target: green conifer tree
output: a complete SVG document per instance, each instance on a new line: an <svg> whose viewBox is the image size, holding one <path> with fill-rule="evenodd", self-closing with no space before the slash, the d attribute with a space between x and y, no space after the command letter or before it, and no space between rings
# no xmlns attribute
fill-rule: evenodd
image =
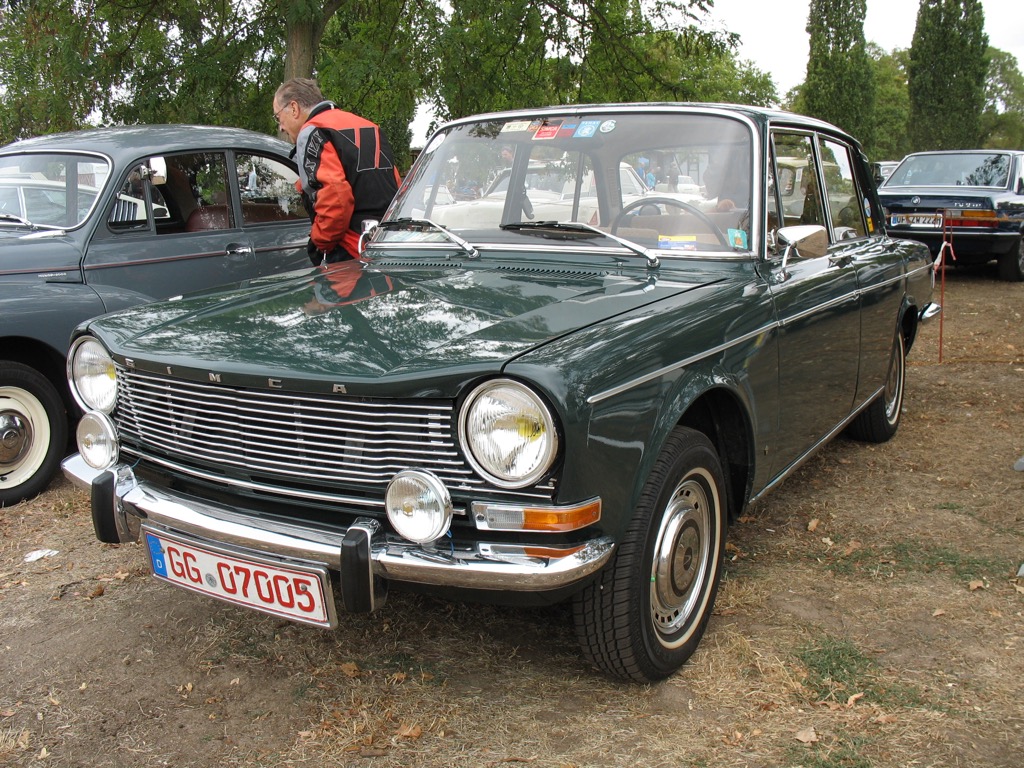
<svg viewBox="0 0 1024 768"><path fill-rule="evenodd" d="M863 28L866 11L866 0L811 0L807 28L810 38L810 45L806 80L802 89L802 104L807 114L829 121L848 131L863 142L870 142L871 136L875 96L874 66L866 48Z"/></svg>
<svg viewBox="0 0 1024 768"><path fill-rule="evenodd" d="M988 39L984 31L984 17L981 0L921 0L908 62L908 87L910 103L909 136L914 151L975 148L980 141L981 117L985 102Z"/></svg>

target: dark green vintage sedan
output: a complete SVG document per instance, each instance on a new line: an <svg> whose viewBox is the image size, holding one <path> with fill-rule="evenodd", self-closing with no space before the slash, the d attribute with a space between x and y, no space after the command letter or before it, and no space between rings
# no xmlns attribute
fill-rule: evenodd
<svg viewBox="0 0 1024 768"><path fill-rule="evenodd" d="M68 477L91 490L94 526L100 541L143 541L155 576L188 590L304 623L333 628L341 610L369 611L380 605L390 583L447 595L523 604L573 600L577 634L586 657L610 675L645 682L667 677L695 651L713 610L729 523L840 431L876 443L893 437L901 418L906 358L922 321L934 315L932 265L925 245L887 238L866 159L856 141L829 124L779 112L727 105L659 104L558 107L466 118L441 127L419 157L384 220L366 227L362 259L277 276L105 316L77 328L68 365L72 388L86 413L78 432L80 453L63 464ZM783 189L777 158L801 160L800 190ZM801 194L799 212L782 202Z"/></svg>

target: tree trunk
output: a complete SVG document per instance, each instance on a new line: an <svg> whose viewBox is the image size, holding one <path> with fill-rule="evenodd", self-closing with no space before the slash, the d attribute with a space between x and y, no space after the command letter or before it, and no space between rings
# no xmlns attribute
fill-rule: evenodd
<svg viewBox="0 0 1024 768"><path fill-rule="evenodd" d="M284 80L296 77L311 78L313 75L320 44L325 27L330 18L338 11L344 0L324 0L321 11L312 13L304 18L298 18L286 13L286 50L284 70Z"/></svg>

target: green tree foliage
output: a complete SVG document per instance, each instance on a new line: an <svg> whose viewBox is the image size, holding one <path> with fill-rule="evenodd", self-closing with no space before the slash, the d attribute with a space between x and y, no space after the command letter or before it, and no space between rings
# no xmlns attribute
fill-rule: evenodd
<svg viewBox="0 0 1024 768"><path fill-rule="evenodd" d="M440 119L496 109L592 101L711 100L769 104L777 99L770 77L735 57L736 36L701 26L712 0L275 0L153 0L0 0L0 141L91 124L199 123L232 125L273 132L269 108L275 88L289 76L316 76L328 98L383 125L403 163L409 146L408 128L418 102L426 102Z"/></svg>
<svg viewBox="0 0 1024 768"><path fill-rule="evenodd" d="M874 67L867 52L863 29L867 0L811 0L807 28L810 38L810 45L806 80L802 89L802 105L807 114L826 120L846 130L866 144L872 139L875 92Z"/></svg>
<svg viewBox="0 0 1024 768"><path fill-rule="evenodd" d="M916 151L973 148L978 147L981 136L981 115L985 101L985 84L988 67L987 55L988 39L984 31L984 15L980 0L921 0L908 62L908 87L910 103L910 120L909 131L912 148Z"/></svg>
<svg viewBox="0 0 1024 768"><path fill-rule="evenodd" d="M864 142L865 151L872 161L901 160L910 150L908 131L909 115L910 111L906 72L908 51L898 49L886 54L878 45L868 44L868 50L874 68L875 98L870 139Z"/></svg>
<svg viewBox="0 0 1024 768"><path fill-rule="evenodd" d="M988 50L989 64L985 87L985 105L981 120L981 146L987 148L1024 148L1024 81L1015 56L990 46Z"/></svg>

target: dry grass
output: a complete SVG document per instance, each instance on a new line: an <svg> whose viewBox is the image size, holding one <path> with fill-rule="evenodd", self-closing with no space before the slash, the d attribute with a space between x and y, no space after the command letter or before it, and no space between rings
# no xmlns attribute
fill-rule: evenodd
<svg viewBox="0 0 1024 768"><path fill-rule="evenodd" d="M712 766L838 768L970 765L1019 768L1024 750L1024 707L1021 700L1024 588L1014 577L1024 555L1024 474L1011 469L1024 450L1021 285L1006 285L976 274L949 279L942 366L934 327L927 329L912 354L905 418L897 439L879 447L838 440L744 517L731 531L729 559L714 618L701 648L686 667L662 685L643 687L612 682L590 671L576 650L566 609L509 610L396 593L375 617L351 616L335 634L310 630L187 595L147 578L138 546L106 547L92 539L86 497L59 481L42 497L0 514L0 764L70 766L425 766L644 767ZM60 554L26 565L26 552L54 548Z"/></svg>

